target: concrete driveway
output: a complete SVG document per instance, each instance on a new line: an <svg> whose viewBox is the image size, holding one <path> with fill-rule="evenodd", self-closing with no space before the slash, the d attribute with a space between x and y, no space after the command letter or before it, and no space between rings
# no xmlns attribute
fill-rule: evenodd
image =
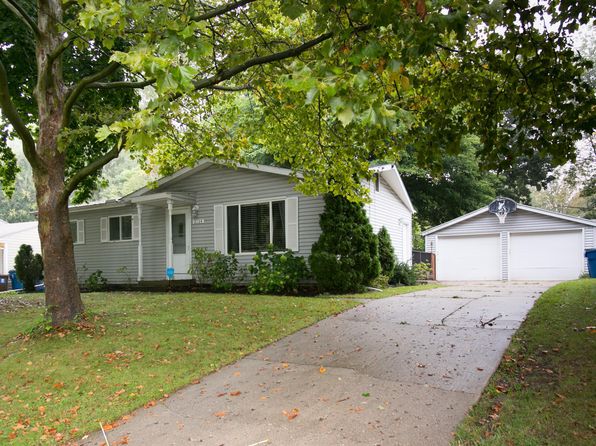
<svg viewBox="0 0 596 446"><path fill-rule="evenodd" d="M492 283L451 284L447 287L374 301L311 326L233 364L180 391L153 407L135 412L128 422L107 433L112 444L126 436L129 445L185 445L189 444L239 446L278 445L447 445L452 431L478 397L497 366L512 336L537 298L554 283ZM104 439L97 432L82 444L100 444Z"/></svg>

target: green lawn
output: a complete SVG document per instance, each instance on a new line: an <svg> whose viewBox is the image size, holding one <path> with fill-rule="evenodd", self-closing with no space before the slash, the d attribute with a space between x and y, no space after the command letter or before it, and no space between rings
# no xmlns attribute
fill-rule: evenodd
<svg viewBox="0 0 596 446"><path fill-rule="evenodd" d="M542 445L596 445L596 385L595 381L596 357L596 279L584 279L557 285L549 290L539 299L513 340L498 369L485 390L480 400L457 430L452 445L521 445L525 446Z"/></svg>
<svg viewBox="0 0 596 446"><path fill-rule="evenodd" d="M52 443L81 435L98 428L98 422L109 423L129 412L176 390L274 341L328 316L358 305L355 301L334 299L212 294L95 293L84 295L84 302L91 316L88 323L67 331L21 336L41 321L43 308L26 308L11 312L0 312L0 444L26 445Z"/></svg>

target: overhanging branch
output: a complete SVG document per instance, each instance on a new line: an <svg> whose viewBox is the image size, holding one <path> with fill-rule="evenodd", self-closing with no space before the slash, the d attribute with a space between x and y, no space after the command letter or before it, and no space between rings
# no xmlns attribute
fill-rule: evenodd
<svg viewBox="0 0 596 446"><path fill-rule="evenodd" d="M250 59L239 65L223 70L219 73L211 77L195 81L193 83L196 90L209 88L231 78L240 73L245 71L254 66L263 65L273 62L282 60L300 55L302 53L331 38L333 34L329 32L321 35L298 46L287 50L271 54Z"/></svg>
<svg viewBox="0 0 596 446"><path fill-rule="evenodd" d="M21 5L17 1L13 0L0 0L7 8L23 22L28 26L39 40L41 33L36 23L33 19Z"/></svg>
<svg viewBox="0 0 596 446"><path fill-rule="evenodd" d="M105 68L94 74L81 79L78 84L75 85L68 95L64 105L63 116L63 125L67 127L69 120L73 105L75 104L79 97L88 86L107 77L116 71L120 65L118 62L112 62L105 67Z"/></svg>
<svg viewBox="0 0 596 446"><path fill-rule="evenodd" d="M88 85L88 88L109 89L130 88L134 89L141 88L154 84L156 82L155 78L142 81L126 81L104 82L106 83L99 82L95 82Z"/></svg>
<svg viewBox="0 0 596 446"><path fill-rule="evenodd" d="M219 16L228 12L229 12L256 1L257 0L240 0L235 2L223 5L216 7L196 16L192 17L191 21L202 21Z"/></svg>
<svg viewBox="0 0 596 446"><path fill-rule="evenodd" d="M8 85L8 77L4 66L0 60L0 109L5 117L12 126L21 140L23 145L23 150L27 159L33 168L38 168L42 166L36 151L36 144L30 132L21 118L10 97Z"/></svg>
<svg viewBox="0 0 596 446"><path fill-rule="evenodd" d="M118 141L110 151L83 167L74 174L70 178L66 183L62 199L67 202L69 197L83 180L97 171L111 161L119 156L124 146L124 142L123 139Z"/></svg>

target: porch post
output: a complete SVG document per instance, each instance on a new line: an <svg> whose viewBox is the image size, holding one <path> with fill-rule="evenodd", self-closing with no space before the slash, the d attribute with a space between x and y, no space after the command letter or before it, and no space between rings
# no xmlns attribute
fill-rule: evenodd
<svg viewBox="0 0 596 446"><path fill-rule="evenodd" d="M166 250L167 268L173 267L172 244L172 220L173 204L172 200L168 199L167 202L167 210L166 233Z"/></svg>
<svg viewBox="0 0 596 446"><path fill-rule="evenodd" d="M138 230L138 273L137 282L141 282L143 278L143 257L142 234L142 205L139 203L137 203L137 208Z"/></svg>

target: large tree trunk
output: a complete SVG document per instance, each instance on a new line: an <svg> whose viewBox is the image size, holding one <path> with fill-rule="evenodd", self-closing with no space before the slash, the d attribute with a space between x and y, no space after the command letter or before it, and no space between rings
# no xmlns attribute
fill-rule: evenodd
<svg viewBox="0 0 596 446"><path fill-rule="evenodd" d="M67 202L62 199L62 194L64 183L58 170L64 170L50 167L50 174L34 174L37 196L39 225L38 226L44 263L45 298L47 311L51 316L52 324L56 326L61 325L72 320L83 312L83 305L79 291Z"/></svg>
<svg viewBox="0 0 596 446"><path fill-rule="evenodd" d="M38 27L41 32L36 45L38 80L35 92L38 107L39 131L36 150L38 159L31 163L33 171L38 209L39 231L44 263L44 274L46 306L52 320L52 324L56 326L72 320L83 311L83 305L78 284L68 212L68 193L65 193L65 153L59 149L59 137L61 129L68 124L64 122L64 109L66 94L60 57L53 56L61 43L61 31L57 23L62 20L62 7L61 0L38 0Z"/></svg>

